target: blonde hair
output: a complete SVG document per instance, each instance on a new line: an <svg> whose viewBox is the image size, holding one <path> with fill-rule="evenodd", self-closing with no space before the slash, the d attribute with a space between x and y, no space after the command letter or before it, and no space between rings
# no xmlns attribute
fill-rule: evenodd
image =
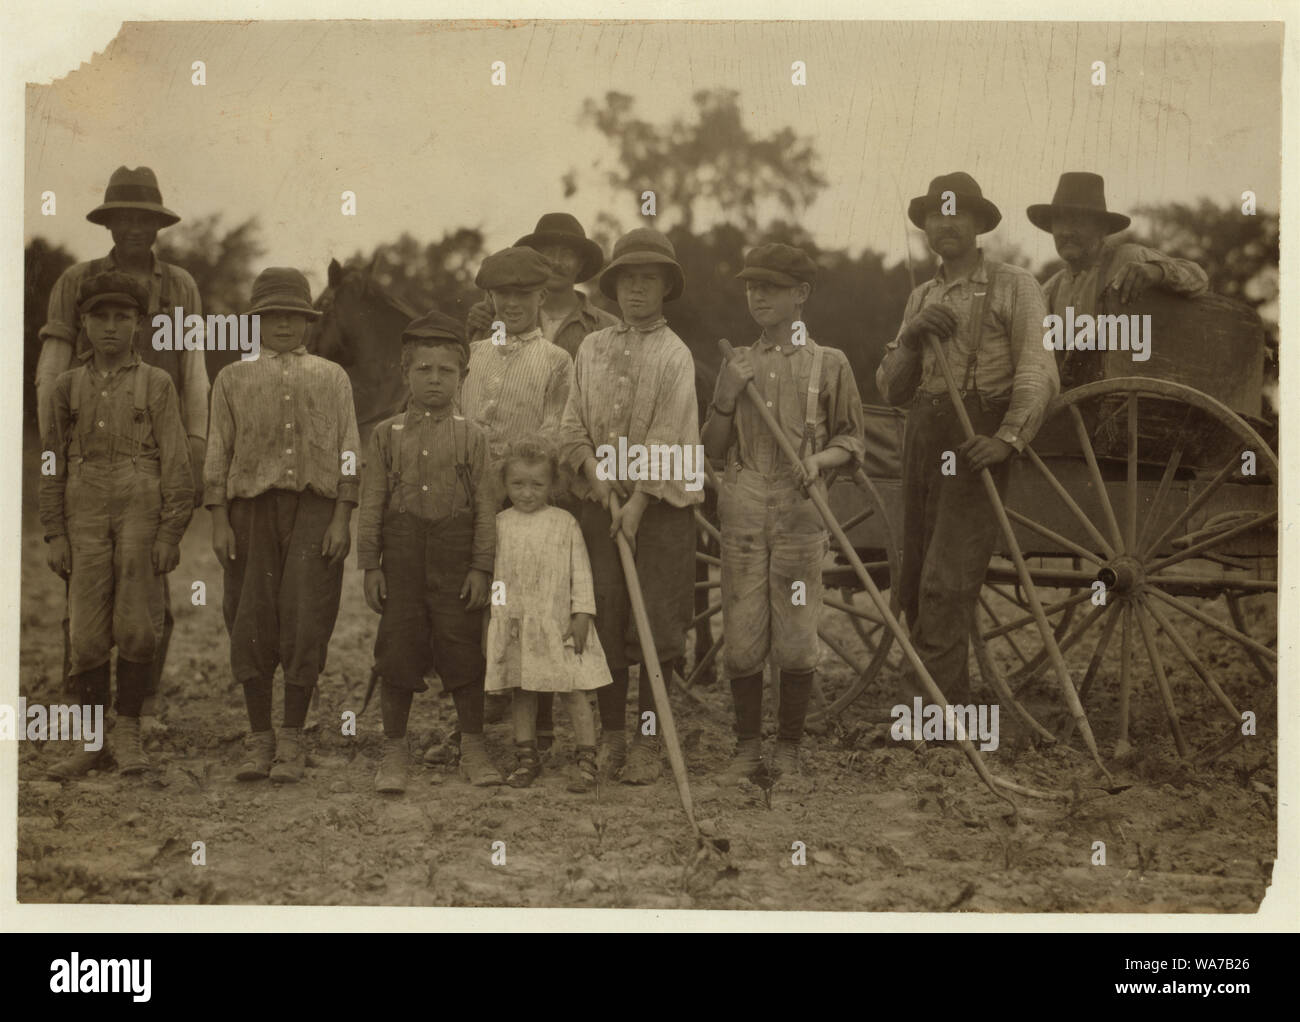
<svg viewBox="0 0 1300 1022"><path fill-rule="evenodd" d="M556 479L559 471L558 458L553 445L545 440L532 436L525 436L516 439L509 444L501 459L500 470L501 482L505 484L506 474L510 465L516 462L535 464L544 462L549 466L552 482Z"/></svg>

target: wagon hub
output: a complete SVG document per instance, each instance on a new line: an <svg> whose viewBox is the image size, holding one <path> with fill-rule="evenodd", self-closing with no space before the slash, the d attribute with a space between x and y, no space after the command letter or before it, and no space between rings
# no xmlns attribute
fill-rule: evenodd
<svg viewBox="0 0 1300 1022"><path fill-rule="evenodd" d="M1103 583L1109 592L1129 593L1139 586L1143 578L1142 564L1132 557L1120 556L1102 566L1097 575L1097 579Z"/></svg>

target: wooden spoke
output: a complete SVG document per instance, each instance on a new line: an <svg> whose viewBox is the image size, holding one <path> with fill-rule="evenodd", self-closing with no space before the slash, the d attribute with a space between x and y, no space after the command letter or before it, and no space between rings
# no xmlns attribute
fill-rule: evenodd
<svg viewBox="0 0 1300 1022"><path fill-rule="evenodd" d="M1133 612L1137 620L1154 674L1165 711L1168 718L1178 754L1182 758L1187 758L1187 749L1172 696L1162 657L1159 651L1149 621L1140 608L1134 608Z"/></svg>
<svg viewBox="0 0 1300 1022"><path fill-rule="evenodd" d="M1125 546L1128 551L1136 550L1138 506L1138 397L1135 393L1130 396L1128 403L1127 497L1127 516L1125 536Z"/></svg>
<svg viewBox="0 0 1300 1022"><path fill-rule="evenodd" d="M1056 740L1049 730L1039 723L1019 701L1012 692L1006 680L993 661L986 644L980 636L973 635L972 643L981 675L993 688L1001 702L1011 707L1012 711L1032 730L1045 740L1054 743Z"/></svg>
<svg viewBox="0 0 1300 1022"><path fill-rule="evenodd" d="M985 640L1020 629L1036 621L1036 615L1029 614L993 629L984 635ZM1085 590L1056 603L1048 605L1042 608L1045 615L1051 615L1070 606L1083 602L1091 598L1092 594L1091 590Z"/></svg>
<svg viewBox="0 0 1300 1022"><path fill-rule="evenodd" d="M684 683L684 688L689 689L715 660L724 644L724 637L720 636L693 667L689 676Z"/></svg>
<svg viewBox="0 0 1300 1022"><path fill-rule="evenodd" d="M822 599L823 603L827 606L840 611L853 617L869 621L877 625L882 626L886 623L878 616L853 604L824 593Z"/></svg>
<svg viewBox="0 0 1300 1022"><path fill-rule="evenodd" d="M1025 452L1051 488L1073 514L1095 544L1110 559L1116 555L1114 548L1103 536L1089 517L1032 448L1027 446Z"/></svg>
<svg viewBox="0 0 1300 1022"><path fill-rule="evenodd" d="M721 535L719 530L700 512L696 511L694 515L697 527L711 537L716 542L721 544Z"/></svg>
<svg viewBox="0 0 1300 1022"><path fill-rule="evenodd" d="M1163 585L1175 585L1201 589L1207 597L1230 592L1246 595L1277 592L1277 582L1273 580L1258 579L1230 573L1214 575L1188 575L1177 573L1161 573L1158 577L1151 580Z"/></svg>
<svg viewBox="0 0 1300 1022"><path fill-rule="evenodd" d="M1071 551L1080 558L1101 565L1104 558L1073 541L1011 508L1007 508L1007 515L1014 521L1060 546Z"/></svg>
<svg viewBox="0 0 1300 1022"><path fill-rule="evenodd" d="M818 628L818 634L821 640L846 664L858 675L864 674L866 668L839 640L832 636L824 629Z"/></svg>
<svg viewBox="0 0 1300 1022"><path fill-rule="evenodd" d="M695 616L691 621L687 628L688 631L693 629L703 621L707 620L715 615L722 610L722 603L717 603L710 606Z"/></svg>
<svg viewBox="0 0 1300 1022"><path fill-rule="evenodd" d="M1163 544L1174 535L1181 526L1205 504L1209 499L1227 480L1239 466L1241 459L1233 457L1219 472L1173 521L1154 540L1139 551L1137 557L1144 559L1160 549Z"/></svg>
<svg viewBox="0 0 1300 1022"><path fill-rule="evenodd" d="M853 515L840 525L846 533L870 518L875 514L875 508L867 507L861 511Z"/></svg>
<svg viewBox="0 0 1300 1022"><path fill-rule="evenodd" d="M1236 536L1276 521L1279 513L1275 510L1256 517L1239 525L1210 537L1149 565L1146 570L1150 574L1172 565L1197 556L1203 551L1225 543Z"/></svg>
<svg viewBox="0 0 1300 1022"><path fill-rule="evenodd" d="M1165 633L1198 677L1224 708L1231 720L1240 722L1241 715L1224 692L1213 675L1195 654L1179 631L1171 625L1169 621L1157 606L1139 596L1137 601L1146 610Z"/></svg>
<svg viewBox="0 0 1300 1022"><path fill-rule="evenodd" d="M1244 634L1248 633L1240 603L1240 597L1232 592L1225 592L1224 596L1228 606L1230 616L1236 628ZM1276 682L1276 677L1262 657L1253 650L1247 650L1248 655L1266 684L1270 685Z"/></svg>
<svg viewBox="0 0 1300 1022"><path fill-rule="evenodd" d="M1132 688L1132 607L1126 603L1122 611L1120 678L1118 735L1115 750L1116 757L1126 754L1130 746L1128 737L1130 720L1130 708Z"/></svg>
<svg viewBox="0 0 1300 1022"><path fill-rule="evenodd" d="M720 588L721 584L720 580L708 580L708 581L695 582L694 587L697 590Z"/></svg>
<svg viewBox="0 0 1300 1022"><path fill-rule="evenodd" d="M1154 580L1149 580L1144 592L1154 596L1241 645L1247 649L1256 651L1267 661L1277 661L1277 652L1258 642L1242 632L1223 624L1204 612L1150 584Z"/></svg>
<svg viewBox="0 0 1300 1022"><path fill-rule="evenodd" d="M1063 655L1081 639L1083 635L1106 610L1105 606L1094 606L1086 618L1071 632L1059 641L1058 648ZM1049 663L1049 650L1043 650L1019 673L1022 677L1016 691L1020 691L1042 673L1042 669Z"/></svg>
<svg viewBox="0 0 1300 1022"><path fill-rule="evenodd" d="M697 562L704 563L721 568L722 564L721 560L717 557L705 553L698 550L695 555Z"/></svg>
<svg viewBox="0 0 1300 1022"><path fill-rule="evenodd" d="M1147 547L1147 539L1151 528L1158 520L1158 516L1171 487L1185 450L1185 433L1180 433L1179 438L1167 464L1156 493L1144 519L1143 526L1135 549L1145 551Z"/></svg>
<svg viewBox="0 0 1300 1022"><path fill-rule="evenodd" d="M1115 549L1117 553L1125 552L1124 542L1109 497L1082 414L1073 403L1068 410L1072 419L1078 441L1086 462Z"/></svg>
<svg viewBox="0 0 1300 1022"><path fill-rule="evenodd" d="M1118 608L1107 614L1097 645L1094 649L1090 661L1078 690L1081 704L1085 698L1098 672L1112 636L1123 613L1122 609ZM1066 719L1061 738L1062 743L1068 742L1073 732L1075 724L1074 719L1071 717Z"/></svg>
<svg viewBox="0 0 1300 1022"><path fill-rule="evenodd" d="M981 606L989 617L994 623L995 626L1001 626L1003 623L996 613L994 612L987 599L981 592L978 598ZM1023 666L1027 664L1028 660L1011 637L1006 633L1006 642L1020 660ZM980 636L981 640L984 636Z"/></svg>

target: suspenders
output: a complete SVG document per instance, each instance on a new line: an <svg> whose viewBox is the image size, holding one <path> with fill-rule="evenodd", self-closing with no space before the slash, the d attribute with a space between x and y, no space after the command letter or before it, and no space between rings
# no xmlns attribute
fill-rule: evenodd
<svg viewBox="0 0 1300 1022"><path fill-rule="evenodd" d="M975 391L977 364L984 331L984 314L989 294L992 290L997 274L995 265L986 263L988 270L988 281L984 286L984 290L974 292L971 313L973 328L972 346L968 358L961 391L963 397Z"/></svg>
<svg viewBox="0 0 1300 1022"><path fill-rule="evenodd" d="M474 492L468 455L468 426L464 417L452 414L453 441L456 455L455 470L458 485L463 487L470 509L474 504ZM391 486L401 481L401 432L404 428L404 423L394 421L390 424L389 437L389 455ZM454 500L452 518L456 514Z"/></svg>
<svg viewBox="0 0 1300 1022"><path fill-rule="evenodd" d="M131 458L133 464L140 454L151 427L151 418L148 405L148 367L141 361L134 367L133 392L133 421L132 436L133 450ZM69 457L73 441L77 446L77 457L81 456L81 439L88 430L79 428L80 413L89 379L89 365L82 365L73 380L70 395L70 414L72 434L69 440Z"/></svg>
<svg viewBox="0 0 1300 1022"><path fill-rule="evenodd" d="M807 454L816 453L816 423L821 384L821 369L823 350L819 344L812 348L812 361L807 392L804 426L799 452L800 460Z"/></svg>

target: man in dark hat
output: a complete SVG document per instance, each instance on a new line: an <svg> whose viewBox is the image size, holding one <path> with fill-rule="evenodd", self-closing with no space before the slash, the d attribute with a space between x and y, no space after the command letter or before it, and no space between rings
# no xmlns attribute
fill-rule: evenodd
<svg viewBox="0 0 1300 1022"><path fill-rule="evenodd" d="M821 566L828 548L828 533L805 487L823 473L862 460L864 445L861 398L847 358L841 350L818 345L802 328L803 308L812 290L817 265L803 250L775 242L749 250L738 278L745 281L749 312L761 329L760 338L722 367L702 436L707 455L726 464L719 500L726 667L735 704L737 753L719 780L738 784L756 771L760 762L764 664L770 657L780 671L778 734L771 772L785 787L801 786L799 752L813 679L820 657ZM741 393L752 380L786 436L804 459L802 472L796 471L777 449L762 418ZM793 599L795 584L802 586L804 599Z"/></svg>
<svg viewBox="0 0 1300 1022"><path fill-rule="evenodd" d="M51 429L43 444L55 454L55 475L40 477L41 518L52 569L69 581L71 659L68 681L84 706L106 705L110 690L110 653L117 648L118 727L115 742L119 769L124 774L141 772L149 765L140 743L140 712L163 633L164 578L177 565L177 549L193 510L193 484L175 390L165 371L144 364L130 342L148 303L148 292L129 275L114 270L84 278L77 291L81 323L92 344L91 356L57 378L51 400ZM52 770L51 775L66 780L101 764L107 746L75 753Z"/></svg>
<svg viewBox="0 0 1300 1022"><path fill-rule="evenodd" d="M358 566L365 571L364 589L367 604L381 616L374 652L374 679L380 683L386 752L375 782L377 792L397 794L405 790L409 758L406 731L413 694L427 690L424 674L432 666L455 703L460 735L459 771L475 786L499 785L504 779L489 757L483 736L485 663L482 647L483 614L494 564L497 502L486 478L489 457L487 437L472 421L454 413L456 395L466 371L468 352L460 323L434 310L414 320L403 330L401 364L410 395L405 411L377 425L369 438L358 533Z"/></svg>
<svg viewBox="0 0 1300 1022"><path fill-rule="evenodd" d="M208 413L209 387L204 350L155 350L150 342L152 317L161 312L173 317L176 306L182 308L181 316L203 313L196 283L184 269L158 260L152 249L159 230L179 222L180 217L164 206L155 174L148 166L132 169L120 167L112 174L102 203L86 215L89 221L109 229L114 244L107 256L73 265L58 278L50 294L47 321L38 334L42 342L36 374L38 423L43 437L51 427L50 404L56 378L78 359L90 358L90 343L78 315L76 298L80 284L88 277L110 271L124 272L136 280L148 295L147 307L140 313L134 344L143 362L167 371L178 394L181 418L187 432L190 463L196 486L201 480ZM163 669L173 624L169 594L165 594L164 636L154 664L142 717L146 733L154 715L154 696ZM67 669L67 622L65 618L65 676Z"/></svg>
<svg viewBox="0 0 1300 1022"><path fill-rule="evenodd" d="M546 259L550 273L545 285L546 295L539 314L539 325L545 338L565 350L572 360L586 335L617 323L618 318L595 305L575 285L593 278L603 265L603 254L599 245L587 237L579 221L569 213L547 213L540 218L533 232L520 238L514 245L534 249ZM493 317L487 303L479 303L470 310L468 324L472 336L476 339L488 336L492 328Z"/></svg>
<svg viewBox="0 0 1300 1022"><path fill-rule="evenodd" d="M1059 385L1055 360L1042 344L1045 306L1041 290L1029 270L985 259L975 240L999 224L1000 212L968 174L956 173L934 178L926 195L912 199L907 214L942 260L938 273L911 293L898 336L888 346L876 374L877 387L890 404L908 407L903 456L905 534L900 597L916 651L951 704L963 703L969 698L968 648L978 595L999 530L979 476L981 468L989 468L1000 490L1006 487L1010 457L1033 438ZM926 342L927 334L939 337L977 436L966 441L940 368Z"/></svg>
<svg viewBox="0 0 1300 1022"><path fill-rule="evenodd" d="M302 730L313 690L324 664L340 601L344 561L350 547L350 518L359 496L360 445L350 381L339 364L306 352L304 340L310 320L321 315L313 308L308 282L297 268L267 268L255 279L249 313L260 317L261 353L257 360L238 360L223 368L213 383L210 437L205 460L204 498L213 522L212 548L224 570L223 612L230 639L233 679L242 685L250 723L246 759L238 769L237 779L296 783L306 769ZM272 686L277 667L284 667L283 726L278 746L271 722Z"/></svg>
<svg viewBox="0 0 1300 1022"><path fill-rule="evenodd" d="M1133 243L1108 244L1106 239L1130 226L1130 217L1107 210L1102 176L1086 172L1062 173L1051 203L1028 206L1027 217L1037 228L1052 233L1058 253L1067 264L1043 285L1049 313L1065 318L1067 308L1072 308L1075 316L1097 316L1103 293L1109 290L1122 305L1153 287L1191 298L1208 290L1206 271L1192 261L1169 257L1151 248ZM1100 375L1100 363L1094 352L1071 349L1062 351L1060 369L1064 387L1087 383Z"/></svg>

